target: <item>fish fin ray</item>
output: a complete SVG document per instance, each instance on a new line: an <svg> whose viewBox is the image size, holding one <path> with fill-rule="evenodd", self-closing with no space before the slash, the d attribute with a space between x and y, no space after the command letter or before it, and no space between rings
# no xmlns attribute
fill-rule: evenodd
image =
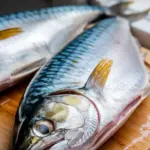
<svg viewBox="0 0 150 150"><path fill-rule="evenodd" d="M19 34L23 32L21 28L7 28L9 29L0 30L0 40L3 40L11 37Z"/></svg>
<svg viewBox="0 0 150 150"><path fill-rule="evenodd" d="M106 83L111 70L113 64L113 60L109 59L102 59L96 67L90 76L86 84L85 88L88 89L92 88L93 87L100 89L103 89Z"/></svg>

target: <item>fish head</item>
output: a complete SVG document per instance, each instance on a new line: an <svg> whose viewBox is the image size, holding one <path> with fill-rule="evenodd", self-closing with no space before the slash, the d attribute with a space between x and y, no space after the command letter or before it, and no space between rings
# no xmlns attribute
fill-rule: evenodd
<svg viewBox="0 0 150 150"><path fill-rule="evenodd" d="M45 98L43 102L34 112L31 116L33 116L20 127L20 132L18 138L19 139L16 145L17 145L18 149L22 149L35 150L39 149L42 150L48 149L53 150L61 150L59 149L65 150L70 149L68 150L73 150L80 149L89 145L90 141L96 134L99 128L100 119L100 115L96 106L91 100L84 96L80 94L61 94L57 95L52 95Z"/></svg>

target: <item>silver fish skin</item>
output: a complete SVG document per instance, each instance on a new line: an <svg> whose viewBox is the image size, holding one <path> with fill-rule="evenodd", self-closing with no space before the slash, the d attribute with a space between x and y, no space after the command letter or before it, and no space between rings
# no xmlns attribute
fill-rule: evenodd
<svg viewBox="0 0 150 150"><path fill-rule="evenodd" d="M93 2L91 3L99 4L101 6L106 7L110 7L110 8L114 6L120 6L117 8L121 8L119 7L130 3L134 1L135 0L90 0Z"/></svg>
<svg viewBox="0 0 150 150"><path fill-rule="evenodd" d="M125 11L123 11L121 15L127 19L132 23L136 21L141 20L147 16L149 11L150 11L150 2L149 2L146 0L137 0L133 2L129 5L128 6Z"/></svg>
<svg viewBox="0 0 150 150"><path fill-rule="evenodd" d="M124 13L127 14L138 13L143 12L150 9L150 1L148 0L137 0L133 1L130 5L129 4L127 9L126 9Z"/></svg>
<svg viewBox="0 0 150 150"><path fill-rule="evenodd" d="M85 26L90 22L95 19L103 13L103 9L99 7L85 6L63 6L65 7L47 8L39 10L22 12L6 16L0 17L0 74L0 91L1 91L17 83L22 80L41 67L46 61L50 59L72 40L83 31Z"/></svg>
<svg viewBox="0 0 150 150"><path fill-rule="evenodd" d="M130 23L131 21L131 26L133 34L140 42L141 45L149 49L150 49L150 45L149 40L150 32L149 28L150 22L150 1L146 0L137 0L136 2L131 5L130 6L124 13L124 15L129 16L129 18L128 16Z"/></svg>
<svg viewBox="0 0 150 150"><path fill-rule="evenodd" d="M132 28L133 35L140 41L140 43L142 46L147 48L150 49L150 41L149 43L150 35L150 28L149 30L150 22L150 12L147 16L139 20L132 22L131 26Z"/></svg>
<svg viewBox="0 0 150 150"><path fill-rule="evenodd" d="M43 150L47 149L52 150L95 150L99 147L116 131L120 128L120 127L143 100L150 92L150 88L149 84L148 75L143 62L139 53L139 47L131 34L128 21L119 17L114 17L112 18L105 19L92 28L86 31L72 42L42 68L36 75L28 87L24 95L17 114L16 118L14 138L14 150L21 150L25 149L30 150Z"/></svg>

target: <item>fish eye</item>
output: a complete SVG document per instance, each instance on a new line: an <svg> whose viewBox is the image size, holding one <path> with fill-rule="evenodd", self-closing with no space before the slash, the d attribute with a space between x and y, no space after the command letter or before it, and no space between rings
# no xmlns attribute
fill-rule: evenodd
<svg viewBox="0 0 150 150"><path fill-rule="evenodd" d="M34 134L40 137L43 137L48 135L54 131L54 125L51 121L45 120L39 120L41 121L37 121L33 126L33 130Z"/></svg>

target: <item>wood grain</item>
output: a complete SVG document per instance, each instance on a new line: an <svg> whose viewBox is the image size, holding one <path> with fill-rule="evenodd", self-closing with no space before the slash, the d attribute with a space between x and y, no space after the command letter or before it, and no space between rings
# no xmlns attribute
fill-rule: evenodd
<svg viewBox="0 0 150 150"><path fill-rule="evenodd" d="M144 56L145 63L150 66L150 50L143 48L141 50Z"/></svg>
<svg viewBox="0 0 150 150"><path fill-rule="evenodd" d="M11 145L13 129L14 120L17 108L19 104L23 93L27 85L26 83L22 83L22 84L15 87L11 88L8 90L0 94L0 150L9 150Z"/></svg>

